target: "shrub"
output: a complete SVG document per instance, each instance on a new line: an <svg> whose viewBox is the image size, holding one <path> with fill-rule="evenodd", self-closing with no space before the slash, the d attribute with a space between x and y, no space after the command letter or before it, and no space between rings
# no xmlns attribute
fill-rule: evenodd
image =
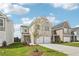
<svg viewBox="0 0 79 59"><path fill-rule="evenodd" d="M3 40L2 47L7 47L7 43L8 42L4 41Z"/></svg>
<svg viewBox="0 0 79 59"><path fill-rule="evenodd" d="M9 48L17 48L24 47L24 45L23 44L18 42L15 42L7 46Z"/></svg>
<svg viewBox="0 0 79 59"><path fill-rule="evenodd" d="M65 43L62 41L60 41L60 43Z"/></svg>
<svg viewBox="0 0 79 59"><path fill-rule="evenodd" d="M28 45L28 46L30 45L26 42L23 42L23 45Z"/></svg>
<svg viewBox="0 0 79 59"><path fill-rule="evenodd" d="M40 51L36 48L32 51L34 52L38 52Z"/></svg>

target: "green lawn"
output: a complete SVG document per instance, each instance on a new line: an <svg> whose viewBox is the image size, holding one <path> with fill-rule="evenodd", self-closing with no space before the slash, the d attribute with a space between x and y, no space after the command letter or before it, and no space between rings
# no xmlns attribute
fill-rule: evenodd
<svg viewBox="0 0 79 59"><path fill-rule="evenodd" d="M71 42L69 43L61 43L61 44L69 46L72 46L79 47L79 42Z"/></svg>
<svg viewBox="0 0 79 59"><path fill-rule="evenodd" d="M15 44L11 44L8 48L0 48L0 56L32 56L31 53L35 48L39 49L39 50L43 51L43 55L46 56L65 56L66 54L59 52L58 52L54 50L49 49L44 47L38 46L24 46L23 44L19 43L13 43Z"/></svg>

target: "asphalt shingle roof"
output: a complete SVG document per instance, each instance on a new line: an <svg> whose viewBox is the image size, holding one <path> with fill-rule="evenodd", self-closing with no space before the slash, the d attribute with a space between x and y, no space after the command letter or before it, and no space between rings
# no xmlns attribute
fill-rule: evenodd
<svg viewBox="0 0 79 59"><path fill-rule="evenodd" d="M72 28L73 31L79 31L79 27L74 27L76 28Z"/></svg>
<svg viewBox="0 0 79 59"><path fill-rule="evenodd" d="M68 22L66 21L63 22L58 24L53 27L52 28L52 29L56 29L63 28L64 24L67 23L68 25Z"/></svg>

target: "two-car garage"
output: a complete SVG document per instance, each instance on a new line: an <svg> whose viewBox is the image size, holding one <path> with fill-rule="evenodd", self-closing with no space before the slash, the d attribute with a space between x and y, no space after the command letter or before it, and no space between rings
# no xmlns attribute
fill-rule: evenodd
<svg viewBox="0 0 79 59"><path fill-rule="evenodd" d="M40 38L36 39L36 44L47 44L51 43L51 37L38 37Z"/></svg>

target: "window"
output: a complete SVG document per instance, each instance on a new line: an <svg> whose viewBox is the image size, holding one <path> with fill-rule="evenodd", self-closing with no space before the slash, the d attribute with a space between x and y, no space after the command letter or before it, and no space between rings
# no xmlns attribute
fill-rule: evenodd
<svg viewBox="0 0 79 59"><path fill-rule="evenodd" d="M26 28L25 31L26 32L27 32Z"/></svg>
<svg viewBox="0 0 79 59"><path fill-rule="evenodd" d="M40 25L37 25L37 29L40 29Z"/></svg>
<svg viewBox="0 0 79 59"><path fill-rule="evenodd" d="M2 18L0 18L0 31L4 31L5 30L4 27L4 19Z"/></svg>
<svg viewBox="0 0 79 59"><path fill-rule="evenodd" d="M3 25L3 19L0 19L0 27L4 26Z"/></svg>
<svg viewBox="0 0 79 59"><path fill-rule="evenodd" d="M75 35L79 34L77 33L79 32L74 32Z"/></svg>
<svg viewBox="0 0 79 59"><path fill-rule="evenodd" d="M68 29L66 28L64 28L64 33L68 33Z"/></svg>
<svg viewBox="0 0 79 59"><path fill-rule="evenodd" d="M45 26L45 30L48 31L49 31L49 27L47 26Z"/></svg>
<svg viewBox="0 0 79 59"><path fill-rule="evenodd" d="M77 35L79 35L79 32L77 32Z"/></svg>

